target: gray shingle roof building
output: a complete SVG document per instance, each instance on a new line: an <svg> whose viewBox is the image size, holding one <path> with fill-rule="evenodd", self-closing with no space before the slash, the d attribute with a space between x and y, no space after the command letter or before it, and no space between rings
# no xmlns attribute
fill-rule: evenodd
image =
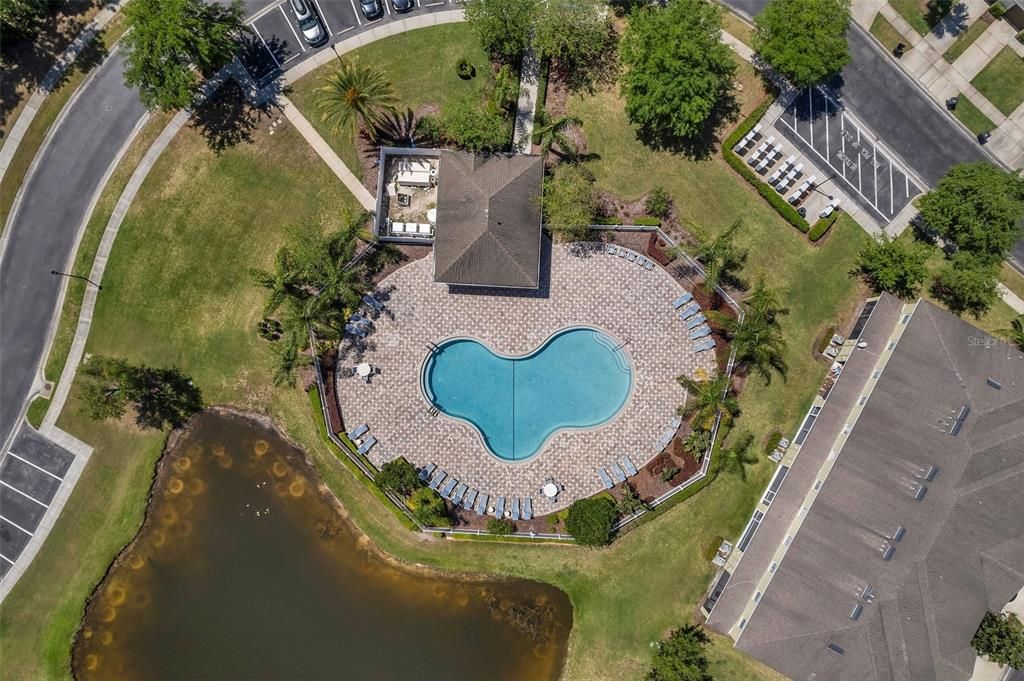
<svg viewBox="0 0 1024 681"><path fill-rule="evenodd" d="M971 676L976 656L969 643L986 610L1000 611L1024 586L1024 354L925 301L906 305L887 294L877 301L857 337L867 346L853 349L826 401L817 399L770 487L735 552L717 579L705 608L709 625L732 636L740 649L797 681L964 681Z"/></svg>
<svg viewBox="0 0 1024 681"><path fill-rule="evenodd" d="M493 155L484 157L463 152L442 151L438 173L437 224L434 239L435 281L459 285L537 289L540 280L543 160L537 155Z"/></svg>

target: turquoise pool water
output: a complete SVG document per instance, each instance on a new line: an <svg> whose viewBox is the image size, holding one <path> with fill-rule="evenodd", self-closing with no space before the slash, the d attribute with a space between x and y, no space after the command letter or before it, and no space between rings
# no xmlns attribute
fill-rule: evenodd
<svg viewBox="0 0 1024 681"><path fill-rule="evenodd" d="M572 328L558 333L529 355L509 358L495 353L483 344L472 339L456 339L444 343L427 359L423 374L424 391L433 404L447 415L468 421L478 429L491 452L505 461L522 461L535 454L551 434L560 429L594 427L612 419L625 404L631 388L632 372L627 356L610 336L589 328Z"/></svg>

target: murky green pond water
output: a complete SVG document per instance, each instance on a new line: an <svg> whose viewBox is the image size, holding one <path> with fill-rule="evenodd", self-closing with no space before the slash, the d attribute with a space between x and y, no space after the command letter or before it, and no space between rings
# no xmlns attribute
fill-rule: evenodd
<svg viewBox="0 0 1024 681"><path fill-rule="evenodd" d="M317 478L297 451L271 430L239 417L208 413L198 418L190 432L168 453L154 487L150 511L139 537L121 556L91 602L72 659L78 680L353 679L556 679L561 671L573 615L565 593L547 585L518 581L459 581L439 578L388 565L343 519L335 505L319 491Z"/></svg>

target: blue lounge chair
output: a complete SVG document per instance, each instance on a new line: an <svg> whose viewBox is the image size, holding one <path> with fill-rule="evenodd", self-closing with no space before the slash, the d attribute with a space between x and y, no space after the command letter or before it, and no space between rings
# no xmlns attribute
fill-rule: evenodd
<svg viewBox="0 0 1024 681"><path fill-rule="evenodd" d="M371 435L368 439L364 441L362 445L357 449L358 454L363 455L367 454L377 442L376 438Z"/></svg>
<svg viewBox="0 0 1024 681"><path fill-rule="evenodd" d="M678 309L687 303L693 300L693 296L691 292L686 292L681 296L674 301L673 300L672 306L674 309Z"/></svg>
<svg viewBox="0 0 1024 681"><path fill-rule="evenodd" d="M457 479L452 476L450 476L444 485L441 490L441 495L446 498L449 498L451 494L459 483Z"/></svg>
<svg viewBox="0 0 1024 681"><path fill-rule="evenodd" d="M701 310L700 306L695 301L684 308L678 315L681 320L685 320L690 317L700 312Z"/></svg>
<svg viewBox="0 0 1024 681"><path fill-rule="evenodd" d="M511 506L511 518L514 522L520 520L520 503L519 498L513 498Z"/></svg>
<svg viewBox="0 0 1024 681"><path fill-rule="evenodd" d="M652 271L654 268L654 262L648 259L644 262L643 266L645 270Z"/></svg>
<svg viewBox="0 0 1024 681"><path fill-rule="evenodd" d="M608 244L606 247L606 253L613 256L617 254L618 248L615 244Z"/></svg>
<svg viewBox="0 0 1024 681"><path fill-rule="evenodd" d="M632 251L628 251L626 257L628 261L632 262L636 262L638 257L639 257L636 253Z"/></svg>
<svg viewBox="0 0 1024 681"><path fill-rule="evenodd" d="M624 473L617 463L613 462L609 467L610 472L613 479L616 483L621 483L625 481L626 477Z"/></svg>
<svg viewBox="0 0 1024 681"><path fill-rule="evenodd" d="M357 325L351 323L347 323L344 328L345 332L356 337L361 338L365 337L367 333L365 329Z"/></svg>
<svg viewBox="0 0 1024 681"><path fill-rule="evenodd" d="M503 517L505 508L505 497L499 497L495 503L494 512L494 517L499 518L499 519Z"/></svg>
<svg viewBox="0 0 1024 681"><path fill-rule="evenodd" d="M624 248L620 247L618 253L618 254L620 258L624 258L627 256L628 250Z"/></svg>
<svg viewBox="0 0 1024 681"><path fill-rule="evenodd" d="M469 489L466 493L462 503L463 508L467 510L472 510L474 502L477 496L478 492L473 489Z"/></svg>
<svg viewBox="0 0 1024 681"><path fill-rule="evenodd" d="M454 493L451 498L453 504L458 505L462 502L463 497L468 489L468 485L462 483L456 488Z"/></svg>
<svg viewBox="0 0 1024 681"><path fill-rule="evenodd" d="M475 512L480 515L485 515L487 508L487 503L489 499L489 495L485 493L480 493L477 498L475 508Z"/></svg>
<svg viewBox="0 0 1024 681"><path fill-rule="evenodd" d="M706 316L702 314L698 314L686 322L686 326L688 330L692 330L696 328L702 324L706 321Z"/></svg>
<svg viewBox="0 0 1024 681"><path fill-rule="evenodd" d="M422 468L419 473L419 480L426 481L431 475L436 468L436 464L430 462L426 467Z"/></svg>
<svg viewBox="0 0 1024 681"><path fill-rule="evenodd" d="M670 427L673 429L677 429L681 426L683 418L677 414L677 415L673 417L670 421Z"/></svg>
<svg viewBox="0 0 1024 681"><path fill-rule="evenodd" d="M440 469L436 475L431 481L429 485L430 488L437 491L444 480L447 476L446 470Z"/></svg>
<svg viewBox="0 0 1024 681"><path fill-rule="evenodd" d="M532 499L528 497L524 499L523 503L522 516L524 520L530 520L533 518Z"/></svg>
<svg viewBox="0 0 1024 681"><path fill-rule="evenodd" d="M349 317L349 322L362 326L366 327L370 327L374 324L370 319L358 314L354 314Z"/></svg>
<svg viewBox="0 0 1024 681"><path fill-rule="evenodd" d="M375 298L367 294L362 297L362 301L378 312L380 312L384 309L384 305L379 301Z"/></svg>
<svg viewBox="0 0 1024 681"><path fill-rule="evenodd" d="M365 423L356 427L348 433L348 437L353 440L359 438L369 430L369 426Z"/></svg>
<svg viewBox="0 0 1024 681"><path fill-rule="evenodd" d="M689 336L689 339L694 341L707 336L710 335L711 331L710 327L705 324L692 331Z"/></svg>
<svg viewBox="0 0 1024 681"><path fill-rule="evenodd" d="M612 481L608 475L604 468L598 468L597 472L606 490L607 489L612 489L613 485Z"/></svg>
<svg viewBox="0 0 1024 681"><path fill-rule="evenodd" d="M707 338L694 345L694 352L698 353L712 349L716 346L716 341L712 338Z"/></svg>
<svg viewBox="0 0 1024 681"><path fill-rule="evenodd" d="M622 462L624 468L626 472L629 476L634 476L638 474L638 470L628 456L628 455L623 457Z"/></svg>

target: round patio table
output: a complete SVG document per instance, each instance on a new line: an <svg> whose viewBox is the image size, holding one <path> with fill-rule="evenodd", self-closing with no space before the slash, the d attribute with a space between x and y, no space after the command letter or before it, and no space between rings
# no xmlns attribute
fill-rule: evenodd
<svg viewBox="0 0 1024 681"><path fill-rule="evenodd" d="M371 372L371 366L367 363L360 363L356 368L356 372L358 376L363 377L368 377Z"/></svg>
<svg viewBox="0 0 1024 681"><path fill-rule="evenodd" d="M542 491L545 496L549 498L555 498L558 493L558 487L553 483L549 482L544 485Z"/></svg>

